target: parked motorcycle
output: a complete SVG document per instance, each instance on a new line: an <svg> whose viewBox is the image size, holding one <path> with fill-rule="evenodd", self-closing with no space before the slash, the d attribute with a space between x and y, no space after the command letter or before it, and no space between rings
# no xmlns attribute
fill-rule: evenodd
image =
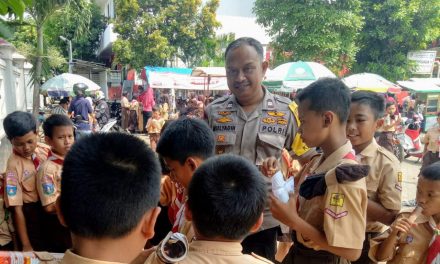
<svg viewBox="0 0 440 264"><path fill-rule="evenodd" d="M412 157L416 157L418 163L423 156L423 150L420 135L420 123L421 123L420 119L415 116L413 118L409 118L404 121L404 125L402 130L397 134L397 138L399 142L402 147L405 154L404 158Z"/></svg>

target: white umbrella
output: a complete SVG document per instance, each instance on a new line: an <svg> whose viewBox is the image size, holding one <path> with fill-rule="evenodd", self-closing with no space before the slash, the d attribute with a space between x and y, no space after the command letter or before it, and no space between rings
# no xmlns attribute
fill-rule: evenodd
<svg viewBox="0 0 440 264"><path fill-rule="evenodd" d="M344 78L342 80L349 88L359 90L368 90L376 92L385 93L391 88L392 91L396 90L397 86L383 77L377 74L369 73L361 73L357 74L354 74Z"/></svg>
<svg viewBox="0 0 440 264"><path fill-rule="evenodd" d="M102 88L94 82L80 75L67 73L62 74L54 77L45 82L40 89L41 93L47 94L50 96L68 96L73 94L73 88L74 84L79 83L85 83L88 87L87 92L97 91Z"/></svg>

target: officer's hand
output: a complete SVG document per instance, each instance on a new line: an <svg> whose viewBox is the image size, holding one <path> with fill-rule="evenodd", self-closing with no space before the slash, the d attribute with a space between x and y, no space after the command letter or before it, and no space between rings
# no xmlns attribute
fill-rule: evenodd
<svg viewBox="0 0 440 264"><path fill-rule="evenodd" d="M141 252L135 259L130 262L130 264L144 264L149 256L156 250L156 247L152 247L154 248L147 249Z"/></svg>
<svg viewBox="0 0 440 264"><path fill-rule="evenodd" d="M290 197L287 203L284 203L279 200L272 194L271 193L269 198L270 204L270 209L274 218L278 219L281 222L290 227L294 230L298 219L299 218L296 206L297 196L298 195L292 194L289 195Z"/></svg>
<svg viewBox="0 0 440 264"><path fill-rule="evenodd" d="M269 157L263 161L262 168L262 172L265 176L270 177L271 177L279 170L279 166L278 161L275 157Z"/></svg>

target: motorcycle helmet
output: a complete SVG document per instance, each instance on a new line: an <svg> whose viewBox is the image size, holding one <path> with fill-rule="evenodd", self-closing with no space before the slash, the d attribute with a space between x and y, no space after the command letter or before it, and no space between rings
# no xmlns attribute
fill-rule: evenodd
<svg viewBox="0 0 440 264"><path fill-rule="evenodd" d="M81 95L85 95L85 91L89 88L88 87L86 84L82 83L75 83L73 86L73 91L76 96Z"/></svg>
<svg viewBox="0 0 440 264"><path fill-rule="evenodd" d="M103 92L101 91L97 91L95 95L96 97L96 101L98 101L106 98L105 97L105 96Z"/></svg>

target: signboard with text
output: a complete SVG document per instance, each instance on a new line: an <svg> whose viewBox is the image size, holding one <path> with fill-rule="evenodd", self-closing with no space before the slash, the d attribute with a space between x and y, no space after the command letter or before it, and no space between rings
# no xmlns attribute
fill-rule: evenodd
<svg viewBox="0 0 440 264"><path fill-rule="evenodd" d="M414 71L412 72L415 74L432 74L433 66L436 56L437 51L412 51L408 53L408 59L413 61L416 62L416 67Z"/></svg>

